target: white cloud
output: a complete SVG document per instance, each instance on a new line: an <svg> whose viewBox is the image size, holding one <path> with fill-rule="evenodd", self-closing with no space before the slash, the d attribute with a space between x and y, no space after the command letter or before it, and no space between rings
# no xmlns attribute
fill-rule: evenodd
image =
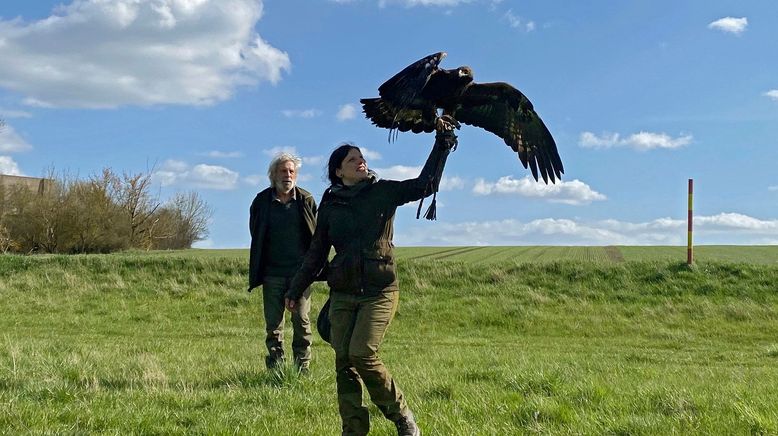
<svg viewBox="0 0 778 436"><path fill-rule="evenodd" d="M303 165L319 165L323 163L324 161L324 157L322 156L312 156L308 157L302 157Z"/></svg>
<svg viewBox="0 0 778 436"><path fill-rule="evenodd" d="M23 175L19 168L17 163L9 156L0 156L0 174L9 175L14 175L19 176Z"/></svg>
<svg viewBox="0 0 778 436"><path fill-rule="evenodd" d="M460 177L456 176L443 176L443 177L439 186L439 191L448 191L464 189L465 185L465 180Z"/></svg>
<svg viewBox="0 0 778 436"><path fill-rule="evenodd" d="M0 62L0 86L21 94L28 105L47 107L109 108L125 105L148 105L167 104L206 105L229 99L238 86L253 85L263 80L276 84L291 66L288 54L271 46L256 33L255 28L264 11L261 0L75 0L69 5L58 7L50 17L32 22L0 20L0 59L13 59L13 62Z"/></svg>
<svg viewBox="0 0 778 436"><path fill-rule="evenodd" d="M262 189L270 185L268 178L266 174L253 174L243 178L242 180L245 184ZM299 174L297 180L298 184L303 182L307 182L313 180L313 176L309 174Z"/></svg>
<svg viewBox="0 0 778 436"><path fill-rule="evenodd" d="M512 9L509 9L503 16L504 19L508 21L509 25L513 28L520 29L525 31L530 32L534 30L536 26L533 21L525 21L522 17L518 16L513 13Z"/></svg>
<svg viewBox="0 0 778 436"><path fill-rule="evenodd" d="M252 186L269 185L269 181L266 174L253 174L243 178L243 181L247 184Z"/></svg>
<svg viewBox="0 0 778 436"><path fill-rule="evenodd" d="M162 186L177 185L189 186L208 189L223 190L228 190L235 189L239 178L239 174L222 166L199 164L192 166L184 162L175 160L168 160L163 165L153 176Z"/></svg>
<svg viewBox="0 0 778 436"><path fill-rule="evenodd" d="M280 153L287 153L297 155L296 147L290 146L278 146L263 150L264 154L270 157L274 157Z"/></svg>
<svg viewBox="0 0 778 436"><path fill-rule="evenodd" d="M700 227L709 231L718 231L722 232L733 231L760 232L765 231L773 231L778 233L778 220L770 220L768 221L762 220L738 213L723 213L713 216L695 218L694 223L695 227Z"/></svg>
<svg viewBox="0 0 778 436"><path fill-rule="evenodd" d="M439 222L432 225L417 225L395 236L398 245L669 245L684 246L686 242L686 219L659 218L651 221L636 223L614 220L588 222L580 220L546 218L525 222L514 219L453 223ZM736 213L724 213L712 216L695 217L695 244L768 244L778 242L778 220L763 220Z"/></svg>
<svg viewBox="0 0 778 436"><path fill-rule="evenodd" d="M356 105L352 104L345 104L340 107L336 115L337 120L342 121L353 119L356 117L357 111Z"/></svg>
<svg viewBox="0 0 778 436"><path fill-rule="evenodd" d="M304 156L300 157L295 146L277 146L270 149L263 150L263 153L271 158L275 156L280 153L288 153L301 158L303 165L318 165L325 161L323 156Z"/></svg>
<svg viewBox="0 0 778 436"><path fill-rule="evenodd" d="M746 17L737 18L733 17L725 17L709 23L708 28L718 30L725 32L732 33L738 35L745 31L748 25L748 21Z"/></svg>
<svg viewBox="0 0 778 436"><path fill-rule="evenodd" d="M18 134L15 131L11 125L5 124L0 130L0 153L10 153L26 151L32 149L32 146L28 143Z"/></svg>
<svg viewBox="0 0 778 436"><path fill-rule="evenodd" d="M377 168L373 169L381 179L390 180L403 180L412 179L418 177L421 172L422 168L421 166L410 166L397 165L385 168ZM465 185L465 180L457 176L446 176L444 175L441 181L439 188L440 191L451 191L461 189L463 189Z"/></svg>
<svg viewBox="0 0 778 436"><path fill-rule="evenodd" d="M778 191L778 185L774 186L769 186L768 189L770 191Z"/></svg>
<svg viewBox="0 0 778 436"><path fill-rule="evenodd" d="M433 7L440 7L449 6L451 7L472 2L474 0L379 0L379 6L384 7L388 5L397 4L403 5L406 7L424 6Z"/></svg>
<svg viewBox="0 0 778 436"><path fill-rule="evenodd" d="M395 237L398 245L597 245L626 244L630 241L626 236L592 224L580 223L572 220L545 218L525 223L515 219L454 223L440 222L433 226L418 226Z"/></svg>
<svg viewBox="0 0 778 436"><path fill-rule="evenodd" d="M31 112L10 109L0 108L0 118L31 118L32 116Z"/></svg>
<svg viewBox="0 0 778 436"><path fill-rule="evenodd" d="M198 164L193 167L189 176L189 180L196 186L206 188L224 190L234 189L239 176L238 173L221 166L202 164Z"/></svg>
<svg viewBox="0 0 778 436"><path fill-rule="evenodd" d="M580 134L579 146L586 148L603 148L626 147L641 151L656 149L676 149L687 145L691 143L693 138L692 135L684 135L674 138L664 133L655 133L642 131L622 139L619 133L603 133L600 137L591 132L584 132Z"/></svg>
<svg viewBox="0 0 778 436"><path fill-rule="evenodd" d="M381 160L382 156L379 152L365 148L366 147L359 147L362 154L365 159L369 161L372 160Z"/></svg>
<svg viewBox="0 0 778 436"><path fill-rule="evenodd" d="M598 136L590 132L583 132L580 136L579 145L586 148L609 148L619 144L620 135L616 133L605 133L598 137Z"/></svg>
<svg viewBox="0 0 778 436"><path fill-rule="evenodd" d="M772 99L773 100L778 101L778 89L774 89L765 93L764 95Z"/></svg>
<svg viewBox="0 0 778 436"><path fill-rule="evenodd" d="M201 154L212 158L236 158L243 157L243 153L236 151L226 152L216 150Z"/></svg>
<svg viewBox="0 0 778 436"><path fill-rule="evenodd" d="M316 109L306 109L304 110L283 110L281 111L284 116L288 118L313 118L321 115L321 111Z"/></svg>
<svg viewBox="0 0 778 436"><path fill-rule="evenodd" d="M404 180L418 177L421 170L421 166L411 166L395 165L395 166L384 168L372 168L378 175L381 179L392 180Z"/></svg>
<svg viewBox="0 0 778 436"><path fill-rule="evenodd" d="M693 136L689 135L685 135L677 138L673 138L663 133L639 132L639 133L630 135L630 137L626 139L626 143L630 146L638 150L648 150L656 148L674 149L690 144Z"/></svg>
<svg viewBox="0 0 778 436"><path fill-rule="evenodd" d="M545 199L551 202L575 205L586 205L592 202L605 200L606 196L593 190L590 186L578 180L566 181L559 181L554 184L547 184L536 182L528 176L521 179L516 179L511 176L500 177L496 182L487 182L483 179L477 179L472 192L478 195L487 195L502 194Z"/></svg>

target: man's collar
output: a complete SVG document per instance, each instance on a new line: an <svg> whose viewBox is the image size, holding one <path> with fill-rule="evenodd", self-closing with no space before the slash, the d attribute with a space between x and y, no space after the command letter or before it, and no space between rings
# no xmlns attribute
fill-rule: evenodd
<svg viewBox="0 0 778 436"><path fill-rule="evenodd" d="M275 187L271 187L271 201L279 201L280 203L280 199L278 199L277 191ZM291 197L290 201L295 201L296 199L296 193L297 189L295 186L291 191Z"/></svg>

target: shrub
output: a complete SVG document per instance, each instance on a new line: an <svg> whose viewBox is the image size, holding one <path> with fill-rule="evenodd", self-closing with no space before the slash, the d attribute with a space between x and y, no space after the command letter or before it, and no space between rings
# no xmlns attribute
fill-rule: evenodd
<svg viewBox="0 0 778 436"><path fill-rule="evenodd" d="M195 192L179 193L164 205L151 194L151 172L134 174L125 173L120 177L107 167L99 174L84 180L72 179L65 175L49 178L51 182L43 192L36 192L25 186L14 186L3 189L0 213L0 252L35 253L106 253L130 248L147 249L175 249L190 248L193 243L206 237L208 232L207 223L212 213L206 202Z"/></svg>

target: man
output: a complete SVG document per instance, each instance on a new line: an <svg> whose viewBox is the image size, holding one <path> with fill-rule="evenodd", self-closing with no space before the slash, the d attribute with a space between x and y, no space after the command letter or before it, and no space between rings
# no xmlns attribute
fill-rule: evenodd
<svg viewBox="0 0 778 436"><path fill-rule="evenodd" d="M264 319L266 327L266 344L268 352L265 363L268 369L280 368L284 362L283 336L284 318L284 296L310 244L316 223L317 206L311 194L295 185L301 163L300 158L288 153L280 153L270 163L268 173L271 186L257 194L251 205L249 225L251 236L249 275L249 292L260 284L263 288ZM308 372L311 356L311 344L312 336L309 318L310 304L310 293L306 292L299 306L292 312L293 336L292 346L295 366L302 373Z"/></svg>

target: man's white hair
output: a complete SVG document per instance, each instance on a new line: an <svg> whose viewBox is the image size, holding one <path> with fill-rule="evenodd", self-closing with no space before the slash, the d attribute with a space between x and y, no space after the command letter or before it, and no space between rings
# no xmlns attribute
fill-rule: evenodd
<svg viewBox="0 0 778 436"><path fill-rule="evenodd" d="M302 162L301 158L293 154L286 152L281 152L276 155L271 161L269 165L268 172L268 176L270 183L271 187L276 188L274 176L278 167L283 164L287 162L292 162L294 165L295 172L299 172Z"/></svg>

